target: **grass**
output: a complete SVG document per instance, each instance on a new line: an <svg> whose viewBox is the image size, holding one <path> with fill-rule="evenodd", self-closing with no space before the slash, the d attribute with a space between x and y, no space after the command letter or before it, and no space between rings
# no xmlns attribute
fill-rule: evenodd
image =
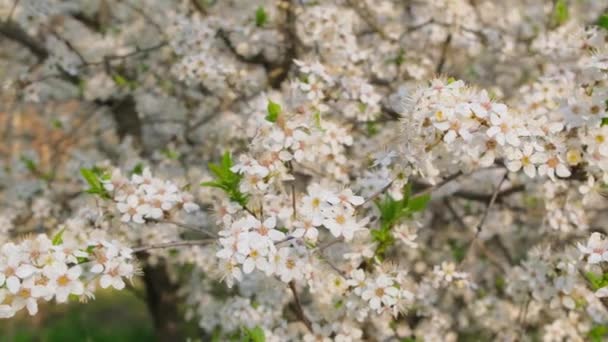
<svg viewBox="0 0 608 342"><path fill-rule="evenodd" d="M95 300L85 304L81 303L60 304L48 303L40 303L40 311L37 316L30 317L24 309L16 317L5 320L0 320L0 342L27 342L31 341L52 342L89 341L93 342L102 341L120 342L125 341L154 341L152 321L148 314L146 306L144 302L128 291L97 291Z"/></svg>

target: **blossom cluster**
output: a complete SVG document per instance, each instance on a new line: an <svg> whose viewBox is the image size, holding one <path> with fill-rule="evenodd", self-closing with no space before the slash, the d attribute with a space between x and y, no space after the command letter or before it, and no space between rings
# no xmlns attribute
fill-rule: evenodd
<svg viewBox="0 0 608 342"><path fill-rule="evenodd" d="M186 192L181 191L176 184L170 181L153 177L149 169L145 168L140 174L134 172L130 178L123 175L119 169L113 169L110 177L102 177L101 181L104 189L108 192L115 203L115 207L120 214L122 222L132 222L140 224L144 223L146 219L153 220L161 220L171 215L172 212L181 209L187 212L197 211L199 207L194 201L193 196Z"/></svg>
<svg viewBox="0 0 608 342"><path fill-rule="evenodd" d="M47 235L41 234L35 237L28 238L17 244L12 242L4 243L0 249L0 317L10 318L25 307L30 315L35 315L38 311L38 302L43 301L47 302L54 299L58 303L66 303L72 296L81 300L94 297L93 292L97 286L104 288L112 287L121 290L125 288L125 279L129 280L136 273L131 249L124 247L116 241L92 240L84 244L79 244L77 240L68 238L61 231L51 240Z"/></svg>

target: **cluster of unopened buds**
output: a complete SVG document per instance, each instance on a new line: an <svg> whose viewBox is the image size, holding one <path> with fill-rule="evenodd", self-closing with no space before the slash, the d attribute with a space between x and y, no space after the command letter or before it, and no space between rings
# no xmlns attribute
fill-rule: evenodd
<svg viewBox="0 0 608 342"><path fill-rule="evenodd" d="M0 249L0 317L5 318L13 316L25 307L31 316L38 312L38 302L54 300L59 303L64 303L73 296L83 301L93 296L93 291L98 284L102 289L112 287L121 291L125 286L125 279L129 279L137 272L133 262L131 249L122 246L116 241L93 240L82 244L73 239L62 238L63 230L51 240L44 234L26 239L17 244L10 242L3 245Z"/></svg>
<svg viewBox="0 0 608 342"><path fill-rule="evenodd" d="M153 220L160 220L170 215L171 211L182 209L189 213L198 210L199 206L195 203L192 195L188 193L181 191L177 185L170 181L153 177L149 169L145 168L140 174L135 173L129 178L123 175L119 169L115 169L109 178L105 179L101 179L104 189L108 192L116 204L116 209L121 213L121 222L132 222L141 224L145 223L146 219Z"/></svg>

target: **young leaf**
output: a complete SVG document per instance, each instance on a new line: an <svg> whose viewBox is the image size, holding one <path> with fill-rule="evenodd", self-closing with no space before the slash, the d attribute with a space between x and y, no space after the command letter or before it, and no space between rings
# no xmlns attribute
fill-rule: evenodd
<svg viewBox="0 0 608 342"><path fill-rule="evenodd" d="M589 331L587 336L589 337L590 341L596 342L600 342L606 340L604 339L608 334L608 325L596 325Z"/></svg>
<svg viewBox="0 0 608 342"><path fill-rule="evenodd" d="M88 184L90 188L85 191L88 193L93 194L97 194L104 198L108 198L110 197L106 190L99 179L99 175L101 171L93 169L80 168L81 174Z"/></svg>
<svg viewBox="0 0 608 342"><path fill-rule="evenodd" d="M268 113L265 119L270 122L276 122L281 112L281 106L273 101L269 100L268 106L267 107L267 111Z"/></svg>
<svg viewBox="0 0 608 342"><path fill-rule="evenodd" d="M256 328L250 329L246 329L246 332L248 339L249 342L265 342L265 335L263 329L258 326L254 327Z"/></svg>
<svg viewBox="0 0 608 342"><path fill-rule="evenodd" d="M598 20L597 25L604 29L608 30L608 14L602 14Z"/></svg>
<svg viewBox="0 0 608 342"><path fill-rule="evenodd" d="M263 27L266 23L268 19L268 16L264 8L260 6L261 7L258 7L255 13L255 23L257 27Z"/></svg>
<svg viewBox="0 0 608 342"><path fill-rule="evenodd" d="M429 194L425 194L411 198L408 202L407 209L408 207L409 212L413 213L417 212L422 211L426 208L431 198Z"/></svg>
<svg viewBox="0 0 608 342"><path fill-rule="evenodd" d="M248 196L240 192L239 185L243 175L233 172L231 169L233 165L231 154L227 151L222 157L220 164L209 163L208 167L215 177L215 179L211 181L203 182L199 185L203 186L219 188L227 194L230 200L238 203L245 207L248 199Z"/></svg>
<svg viewBox="0 0 608 342"><path fill-rule="evenodd" d="M569 16L569 12L568 7L567 0L557 0L557 1L554 6L553 16L553 20L556 26L559 26L563 24L568 20Z"/></svg>
<svg viewBox="0 0 608 342"><path fill-rule="evenodd" d="M52 241L52 245L55 246L59 245L63 243L63 241L62 237L65 230L65 227L58 232L58 233L53 236Z"/></svg>

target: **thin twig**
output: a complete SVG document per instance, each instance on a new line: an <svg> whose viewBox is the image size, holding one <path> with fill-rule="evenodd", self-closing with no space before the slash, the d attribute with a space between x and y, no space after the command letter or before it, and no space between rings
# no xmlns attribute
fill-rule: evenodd
<svg viewBox="0 0 608 342"><path fill-rule="evenodd" d="M452 33L449 33L446 38L446 39L442 45L440 58L437 65L436 70L435 70L437 75L441 74L443 71L447 57L447 55L448 49L452 39Z"/></svg>
<svg viewBox="0 0 608 342"><path fill-rule="evenodd" d="M205 234L213 238L218 238L217 234L204 229L204 228L179 222L168 220L150 220L150 221L158 223L172 224L177 226L180 227Z"/></svg>
<svg viewBox="0 0 608 342"><path fill-rule="evenodd" d="M149 250L154 249L158 249L175 247L184 246L192 246L203 245L214 242L216 239L202 239L198 240L193 240L175 241L163 243L155 244L133 248L132 250L134 253L138 253Z"/></svg>
<svg viewBox="0 0 608 342"><path fill-rule="evenodd" d="M12 18L13 14L14 14L17 7L20 1L21 0L15 0L11 9L6 19L5 18L5 22L9 22Z"/></svg>
<svg viewBox="0 0 608 342"><path fill-rule="evenodd" d="M396 179L393 179L387 184L369 197L362 203L355 208L356 209L358 209L364 206L368 203L372 201L382 194L388 189L389 189L395 180Z"/></svg>
<svg viewBox="0 0 608 342"><path fill-rule="evenodd" d="M477 243L479 235L483 228L483 226L488 216L489 212L496 200L501 187L503 183L507 178L508 174L508 170L501 179L499 183L496 187L490 200L484 211L483 215L475 229L475 233L470 243L460 264L461 265L465 263L469 256Z"/></svg>
<svg viewBox="0 0 608 342"><path fill-rule="evenodd" d="M307 317L304 312L298 295L295 282L292 280L293 281L289 282L289 286L293 295L296 308L296 313L300 319L311 333L313 333L312 323L311 322Z"/></svg>
<svg viewBox="0 0 608 342"><path fill-rule="evenodd" d="M505 172L505 173L498 185L497 185L487 206L479 223L476 228L476 237L480 233L486 220L490 210L498 197L499 192L502 185L507 178L509 172Z"/></svg>

